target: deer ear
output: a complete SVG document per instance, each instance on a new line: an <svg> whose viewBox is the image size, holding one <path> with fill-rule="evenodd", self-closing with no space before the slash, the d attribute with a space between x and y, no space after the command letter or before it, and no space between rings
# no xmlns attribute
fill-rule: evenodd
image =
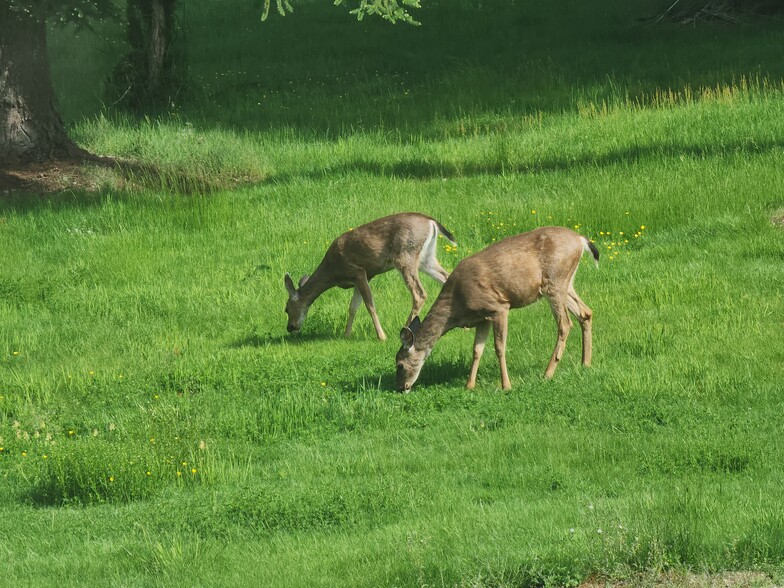
<svg viewBox="0 0 784 588"><path fill-rule="evenodd" d="M415 340L415 336L413 331L408 327L402 327L400 334L400 338L403 349L408 350L412 348L414 344Z"/></svg>
<svg viewBox="0 0 784 588"><path fill-rule="evenodd" d="M416 333L419 329L421 325L421 321L418 315L414 317L414 318L411 322L408 327L413 333Z"/></svg>
<svg viewBox="0 0 784 588"><path fill-rule="evenodd" d="M308 274L304 274L301 278L299 282L299 286L300 288L308 281L309 277L309 275Z"/></svg>
<svg viewBox="0 0 784 588"><path fill-rule="evenodd" d="M298 294L290 275L286 272L284 279L285 286L289 294L290 298L297 300Z"/></svg>

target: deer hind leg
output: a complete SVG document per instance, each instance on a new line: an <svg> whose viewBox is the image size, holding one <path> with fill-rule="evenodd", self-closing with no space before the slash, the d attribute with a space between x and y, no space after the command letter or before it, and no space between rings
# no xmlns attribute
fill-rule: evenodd
<svg viewBox="0 0 784 588"><path fill-rule="evenodd" d="M345 331L345 336L348 337L351 335L355 315L358 309L362 302L362 295L357 287L355 287L353 293L352 297L350 302L349 309L348 319Z"/></svg>
<svg viewBox="0 0 784 588"><path fill-rule="evenodd" d="M434 227L428 240L424 244L419 259L419 269L443 285L450 273L441 266L436 257L438 232Z"/></svg>
<svg viewBox="0 0 784 588"><path fill-rule="evenodd" d="M574 289L569 290L567 303L568 309L577 319L581 327L582 333L582 364L586 367L591 366L592 354L592 311L578 296Z"/></svg>
<svg viewBox="0 0 784 588"><path fill-rule="evenodd" d="M422 285L415 267L412 270L408 267L401 267L399 270L406 285L410 291L412 296L412 310L406 322L406 326L410 324L414 317L418 315L425 303L427 295Z"/></svg>
<svg viewBox="0 0 784 588"><path fill-rule="evenodd" d="M468 380L466 384L466 388L471 389L475 387L478 368L484 349L486 340L490 329L490 322L485 322L476 327L473 351L473 361L471 366Z"/></svg>
<svg viewBox="0 0 784 588"><path fill-rule="evenodd" d="M553 315L556 321L558 333L555 348L545 372L544 376L547 380L552 377L558 364L562 357L565 349L565 344L572 326L567 310L567 302L564 298L568 299L568 297L558 296L553 297L548 297Z"/></svg>
<svg viewBox="0 0 784 588"><path fill-rule="evenodd" d="M508 323L508 312L497 314L493 322L494 337L495 349L499 363L501 375L502 389L509 390L511 387L510 379L508 374L505 354Z"/></svg>
<svg viewBox="0 0 784 588"><path fill-rule="evenodd" d="M367 309L371 316L378 338L382 341L386 341L386 336L382 328L376 311L372 294L369 285L366 272L364 270L360 270L356 275L355 282L355 288L359 291Z"/></svg>

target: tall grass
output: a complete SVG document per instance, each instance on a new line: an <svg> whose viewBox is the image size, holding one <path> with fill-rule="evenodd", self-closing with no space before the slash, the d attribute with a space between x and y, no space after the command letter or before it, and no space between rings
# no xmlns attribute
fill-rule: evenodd
<svg viewBox="0 0 784 588"><path fill-rule="evenodd" d="M784 240L772 218L784 207L781 32L774 22L692 29L634 24L656 4L554 7L522 3L486 8L430 5L417 29L354 22L342 12L308 3L288 18L257 26L251 7L196 2L184 6L194 97L160 119L136 121L86 97L66 79L58 83L76 139L93 151L134 161L105 175L99 191L5 195L0 205L0 518L4 568L0 585L374 585L511 586L576 585L588 578L652 581L663 573L761 571L761 584L780 580L783 545L780 401L784 343L778 311L782 307ZM580 368L579 338L572 337L553 381L540 378L556 336L552 316L542 304L511 313L508 352L513 391L500 392L497 360L486 353L475 392L464 390L473 333L456 330L439 341L411 395L392 393L395 340L379 343L363 310L350 340L342 337L349 295L335 289L318 298L298 338L285 334L283 274L312 272L334 236L369 219L400 210L419 210L437 217L459 238L457 249L442 243L437 254L446 268L501 237L548 224L567 225L592 238L603 252L598 271L586 262L577 275L578 289L595 314L594 368ZM409 295L398 275L376 277L372 285L381 321L389 334L406 319ZM55 66L85 57L54 53ZM105 51L98 34L82 50ZM433 301L439 285L425 283Z"/></svg>

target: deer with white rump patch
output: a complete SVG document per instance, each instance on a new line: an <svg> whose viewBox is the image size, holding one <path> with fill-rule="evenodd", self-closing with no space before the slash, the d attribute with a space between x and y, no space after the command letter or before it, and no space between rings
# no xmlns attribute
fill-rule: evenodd
<svg viewBox="0 0 784 588"><path fill-rule="evenodd" d="M350 303L345 335L350 336L356 312L363 301L371 316L378 338L383 341L386 337L377 315L369 282L376 275L395 269L399 271L412 295L412 310L407 320L406 325L418 314L424 304L427 295L419 279L418 271L422 271L443 284L450 274L436 260L437 240L439 233L455 245L454 236L436 220L418 213L401 213L382 218L358 227L339 236L332 242L320 264L311 276L304 275L296 288L289 274L285 274L285 283L289 296L285 311L288 316L288 332L300 331L310 306L323 292L333 287L354 288L354 292Z"/></svg>
<svg viewBox="0 0 784 588"><path fill-rule="evenodd" d="M505 357L509 309L525 307L543 297L548 300L557 324L557 342L544 376L551 378L565 349L566 340L572 325L568 312L573 313L582 328L582 364L590 366L592 351L592 313L575 292L573 282L583 252L590 252L598 266L599 253L594 244L581 235L563 227L543 227L529 232L506 238L461 261L449 277L425 319L420 323L418 317L400 331L402 345L396 356L396 381L398 391L409 391L418 377L424 362L431 352L437 340L450 330L457 327L476 328L472 363L466 387L471 389L475 386L478 367L489 331L493 326L495 347L500 366L502 389L511 389Z"/></svg>

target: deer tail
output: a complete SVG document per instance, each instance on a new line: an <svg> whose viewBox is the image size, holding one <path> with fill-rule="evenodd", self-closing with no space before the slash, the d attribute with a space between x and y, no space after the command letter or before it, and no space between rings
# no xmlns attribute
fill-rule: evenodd
<svg viewBox="0 0 784 588"><path fill-rule="evenodd" d="M448 241L454 245L457 245L456 239L452 233L447 229L438 221L434 221L440 234L445 237Z"/></svg>
<svg viewBox="0 0 784 588"><path fill-rule="evenodd" d="M594 259L595 266L598 267L599 259L600 254L598 249L593 242L583 236L584 246L584 251L591 253Z"/></svg>

